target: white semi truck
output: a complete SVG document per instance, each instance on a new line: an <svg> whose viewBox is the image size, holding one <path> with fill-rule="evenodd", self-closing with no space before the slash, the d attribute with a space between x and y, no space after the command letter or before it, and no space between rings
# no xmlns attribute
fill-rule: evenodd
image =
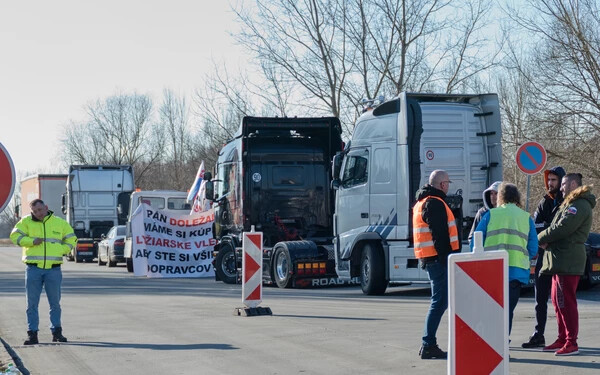
<svg viewBox="0 0 600 375"><path fill-rule="evenodd" d="M97 255L97 244L103 234L107 233L113 226L125 224L129 210L130 195L134 189L134 179L132 166L128 165L70 165L66 187L66 192L62 200L62 212L66 215L66 219L73 228L78 239L77 246L66 259L81 262L85 260L93 260Z"/></svg>
<svg viewBox="0 0 600 375"><path fill-rule="evenodd" d="M385 102L362 114L355 125L352 139L343 152L334 157L333 186L336 191L334 222L334 241L336 272L339 278L345 280L360 276L362 289L365 294L383 294L389 283L428 282L427 273L419 267L414 254L412 234L412 212L416 191L427 182L431 171L438 169L446 169L452 181L447 201L455 214L458 226L462 231L462 239L466 238L477 210L482 206L482 193L491 183L502 179L501 124L497 94L460 95L404 93L393 99Z"/></svg>

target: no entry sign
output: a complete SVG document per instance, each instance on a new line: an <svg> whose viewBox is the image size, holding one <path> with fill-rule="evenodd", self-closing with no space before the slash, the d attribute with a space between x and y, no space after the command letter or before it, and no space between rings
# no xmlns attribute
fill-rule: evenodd
<svg viewBox="0 0 600 375"><path fill-rule="evenodd" d="M516 162L519 169L523 172L529 175L535 174L543 170L547 159L546 151L542 145L536 142L526 142L518 148L516 155Z"/></svg>
<svg viewBox="0 0 600 375"><path fill-rule="evenodd" d="M1 213L11 200L14 189L16 179L14 167L12 160L8 152L0 142L0 211Z"/></svg>

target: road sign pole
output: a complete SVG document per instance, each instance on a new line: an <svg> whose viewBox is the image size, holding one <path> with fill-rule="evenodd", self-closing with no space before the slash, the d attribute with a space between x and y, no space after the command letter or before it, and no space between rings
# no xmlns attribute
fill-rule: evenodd
<svg viewBox="0 0 600 375"><path fill-rule="evenodd" d="M526 206L525 211L528 212L529 212L529 205L530 187L530 183L531 175L527 175L527 183L526 200Z"/></svg>

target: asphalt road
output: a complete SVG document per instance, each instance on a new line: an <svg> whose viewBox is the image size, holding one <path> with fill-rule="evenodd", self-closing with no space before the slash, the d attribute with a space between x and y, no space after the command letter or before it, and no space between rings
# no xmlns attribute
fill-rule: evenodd
<svg viewBox="0 0 600 375"><path fill-rule="evenodd" d="M233 286L207 279L157 279L135 278L121 266L114 268L100 267L93 263L63 265L63 327L69 343L52 344L49 329L47 300L43 296L40 305L40 345L22 346L26 330L24 286L24 266L20 261L20 248L0 246L0 336L18 355L29 373L46 375L121 374L426 374L446 374L447 361L441 360L420 360L417 355L424 318L429 302L428 289L422 286L390 287L384 297L364 296L358 287L343 287L294 290L285 290L269 287L264 288L262 305L272 308L273 316L242 317L233 315L234 308L241 306L241 286ZM522 296L516 311L512 334L510 374L598 374L600 367L600 287L579 293L581 356L556 357L549 353L519 348L534 327L533 294ZM445 315L437 336L443 349L447 347L447 315ZM555 322L553 313L549 319L548 340L554 339Z"/></svg>

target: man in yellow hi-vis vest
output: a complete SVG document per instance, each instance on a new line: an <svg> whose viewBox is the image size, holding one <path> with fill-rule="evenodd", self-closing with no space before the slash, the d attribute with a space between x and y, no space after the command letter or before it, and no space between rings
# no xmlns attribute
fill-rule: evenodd
<svg viewBox="0 0 600 375"><path fill-rule="evenodd" d="M483 233L484 251L499 250L508 251L509 260L509 335L511 330L514 310L518 302L521 290L521 286L529 282L530 266L530 260L537 254L538 248L537 234L533 220L527 212L520 208L521 197L516 185L504 182L500 184L498 194L497 207L492 209L485 214L475 230ZM471 242L471 249L474 243Z"/></svg>
<svg viewBox="0 0 600 375"><path fill-rule="evenodd" d="M71 226L64 219L54 216L41 199L36 199L29 203L32 213L19 221L12 231L10 237L13 243L22 247L22 260L27 265L26 274L26 282L28 337L24 345L38 344L38 336L39 320L38 307L42 289L45 289L50 308L49 312L53 342L66 342L67 340L62 334L60 301L61 295L62 272L60 267L63 261L63 256L71 251L76 244L77 239Z"/></svg>
<svg viewBox="0 0 600 375"><path fill-rule="evenodd" d="M449 188L450 180L447 172L442 170L436 170L431 173L428 184L422 187L417 193L417 202L413 208L413 239L415 255L419 260L422 268L426 269L431 285L431 301L425 324L419 356L423 359L447 358L447 353L441 350L437 344L436 333L443 315L447 308L448 303L447 268L447 256L453 252L460 251L460 242L454 215L444 200Z"/></svg>

